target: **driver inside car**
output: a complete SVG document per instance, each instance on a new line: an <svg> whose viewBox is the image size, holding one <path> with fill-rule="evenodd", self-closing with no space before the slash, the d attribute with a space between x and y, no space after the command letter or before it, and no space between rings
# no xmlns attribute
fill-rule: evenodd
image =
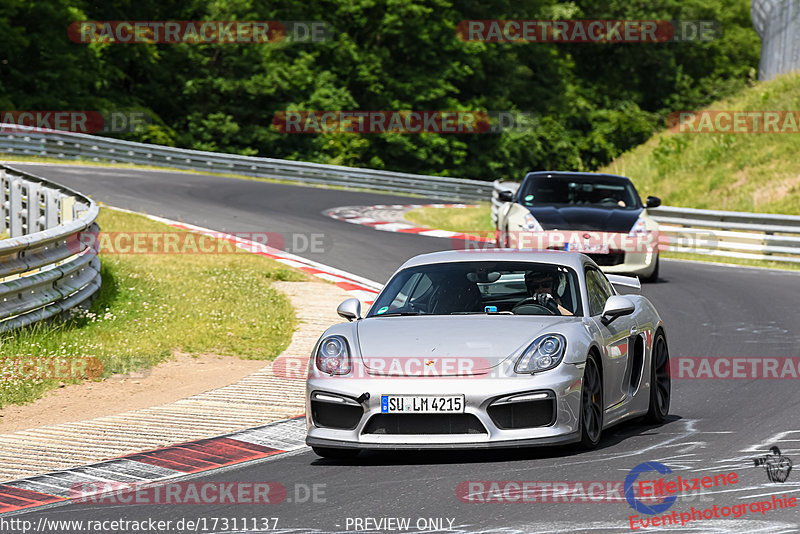
<svg viewBox="0 0 800 534"><path fill-rule="evenodd" d="M528 271L525 275L525 285L530 296L527 300L533 300L538 304L560 315L573 315L573 313L562 305L561 299L555 294L555 282L556 278L555 273L536 271Z"/></svg>

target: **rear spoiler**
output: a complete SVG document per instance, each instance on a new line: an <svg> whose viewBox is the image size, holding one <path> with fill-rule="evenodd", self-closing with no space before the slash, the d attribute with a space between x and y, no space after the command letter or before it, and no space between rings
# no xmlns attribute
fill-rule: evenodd
<svg viewBox="0 0 800 534"><path fill-rule="evenodd" d="M641 290L641 284L638 277L632 276L634 277L612 274L606 274L607 279L616 287L620 286L625 287L633 288L637 290Z"/></svg>

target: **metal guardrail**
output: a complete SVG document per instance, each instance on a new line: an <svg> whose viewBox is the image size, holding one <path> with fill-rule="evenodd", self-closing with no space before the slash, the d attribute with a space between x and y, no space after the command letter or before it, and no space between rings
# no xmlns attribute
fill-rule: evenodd
<svg viewBox="0 0 800 534"><path fill-rule="evenodd" d="M0 241L0 331L6 331L56 316L90 299L100 287L100 264L96 254L78 239L79 232L89 229L97 230L95 223L99 209L94 201L75 191L47 180L5 165L0 165L0 184L3 196L0 206L0 231L10 236Z"/></svg>
<svg viewBox="0 0 800 534"><path fill-rule="evenodd" d="M701 254L710 256L800 263L800 216L709 210L664 206L648 209L648 213L659 223L660 229L662 250ZM497 211L503 203L498 200L498 193L503 190L516 191L520 183L494 181L492 196L492 221L497 224Z"/></svg>
<svg viewBox="0 0 800 534"><path fill-rule="evenodd" d="M450 201L485 200L492 191L492 183L484 181L422 175L267 158L244 156L175 148L75 133L37 128L31 129L9 124L0 124L0 152L18 155L142 164L169 167L204 172L220 172L303 183L361 188L410 194Z"/></svg>

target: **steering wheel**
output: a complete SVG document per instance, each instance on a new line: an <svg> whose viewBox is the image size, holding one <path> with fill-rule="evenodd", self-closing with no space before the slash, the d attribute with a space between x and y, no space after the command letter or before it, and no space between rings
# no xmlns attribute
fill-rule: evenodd
<svg viewBox="0 0 800 534"><path fill-rule="evenodd" d="M560 314L542 305L538 304L535 297L528 297L513 307L511 311L515 314L528 315L560 315ZM524 313L530 311L535 313ZM519 312L523 310L523 314Z"/></svg>
<svg viewBox="0 0 800 534"><path fill-rule="evenodd" d="M610 197L607 197L602 199L598 202L601 204L606 203L612 203L617 204L618 202L618 200L614 198Z"/></svg>

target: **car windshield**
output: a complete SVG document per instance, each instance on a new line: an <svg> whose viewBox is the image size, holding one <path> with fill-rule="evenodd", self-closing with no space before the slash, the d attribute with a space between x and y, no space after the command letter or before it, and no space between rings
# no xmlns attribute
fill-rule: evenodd
<svg viewBox="0 0 800 534"><path fill-rule="evenodd" d="M530 207L546 205L567 205L622 209L641 209L641 202L635 189L629 181L620 179L574 175L558 176L530 176L525 182L524 187L520 192L519 201L524 205Z"/></svg>
<svg viewBox="0 0 800 534"><path fill-rule="evenodd" d="M581 315L579 285L574 270L564 266L527 262L495 262L460 262L424 265L403 269L392 278L371 307L367 317L383 317L417 315L493 314L536 315Z"/></svg>

